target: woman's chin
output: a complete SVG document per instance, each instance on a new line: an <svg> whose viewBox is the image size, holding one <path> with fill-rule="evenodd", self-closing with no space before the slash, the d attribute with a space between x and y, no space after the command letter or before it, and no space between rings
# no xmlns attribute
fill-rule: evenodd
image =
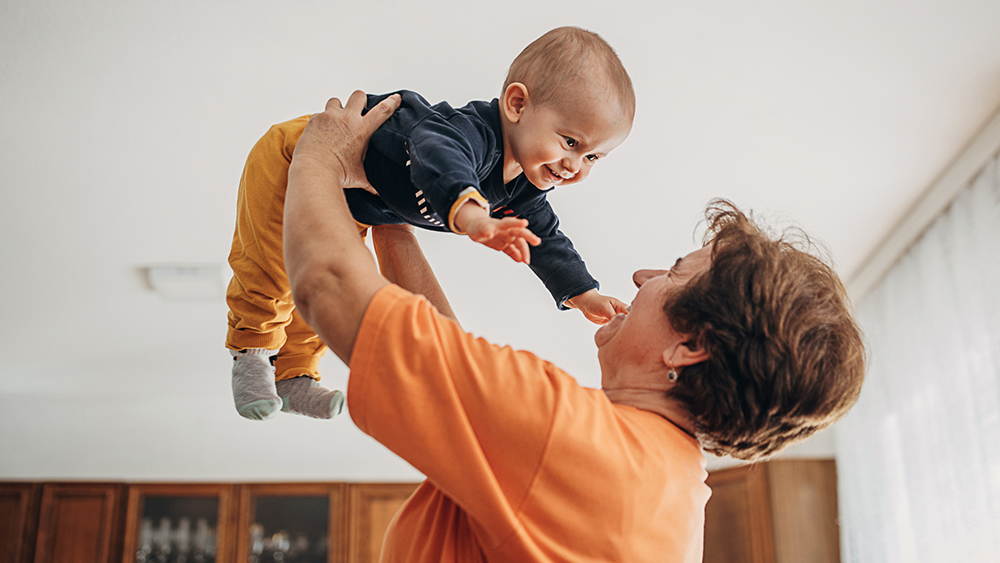
<svg viewBox="0 0 1000 563"><path fill-rule="evenodd" d="M617 332L621 324L624 322L627 315L623 313L618 313L609 322L599 328L595 333L594 339L598 349L611 340Z"/></svg>

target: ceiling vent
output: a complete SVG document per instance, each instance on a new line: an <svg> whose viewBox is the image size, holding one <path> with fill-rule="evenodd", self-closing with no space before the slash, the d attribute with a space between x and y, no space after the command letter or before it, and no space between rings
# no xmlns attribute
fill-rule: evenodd
<svg viewBox="0 0 1000 563"><path fill-rule="evenodd" d="M148 288L166 299L175 300L202 299L216 299L224 296L232 272L228 267L215 263L164 263L144 266L139 268Z"/></svg>

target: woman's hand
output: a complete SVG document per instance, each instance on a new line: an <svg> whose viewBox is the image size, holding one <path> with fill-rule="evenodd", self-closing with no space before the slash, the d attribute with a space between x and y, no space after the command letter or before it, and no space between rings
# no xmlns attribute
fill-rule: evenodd
<svg viewBox="0 0 1000 563"><path fill-rule="evenodd" d="M362 116L361 112L366 108L367 96L360 89L351 95L345 107L337 97L327 101L325 112L314 115L309 122L293 153L293 160L309 161L309 166L323 168L340 178L342 188L362 188L375 193L364 172L363 160L369 139L374 131L399 107L401 98L398 94L391 95Z"/></svg>

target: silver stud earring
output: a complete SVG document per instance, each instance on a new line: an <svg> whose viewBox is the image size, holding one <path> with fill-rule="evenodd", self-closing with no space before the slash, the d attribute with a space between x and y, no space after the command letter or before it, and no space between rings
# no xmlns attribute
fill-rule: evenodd
<svg viewBox="0 0 1000 563"><path fill-rule="evenodd" d="M670 382L676 382L678 378L678 374L676 370L672 367L671 367L668 372L667 377Z"/></svg>

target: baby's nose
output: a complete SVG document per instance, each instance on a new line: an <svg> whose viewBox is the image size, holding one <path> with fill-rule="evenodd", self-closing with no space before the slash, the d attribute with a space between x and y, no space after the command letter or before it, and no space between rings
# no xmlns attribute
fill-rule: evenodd
<svg viewBox="0 0 1000 563"><path fill-rule="evenodd" d="M579 161L575 159L570 158L563 161L563 170L561 173L562 176L567 179L571 178L579 172L581 165Z"/></svg>

